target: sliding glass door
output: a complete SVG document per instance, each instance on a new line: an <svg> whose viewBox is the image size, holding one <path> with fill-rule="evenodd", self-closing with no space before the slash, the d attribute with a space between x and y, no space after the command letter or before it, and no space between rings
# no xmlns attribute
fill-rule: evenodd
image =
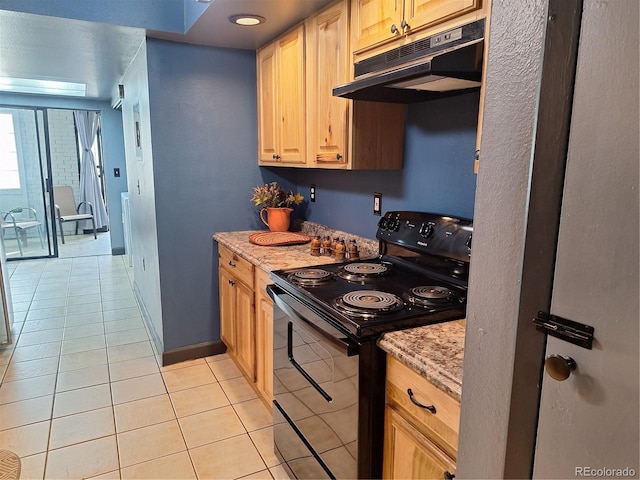
<svg viewBox="0 0 640 480"><path fill-rule="evenodd" d="M0 235L7 259L21 259L53 256L56 252L51 233L55 227L51 221L51 208L50 190L47 186L47 180L50 176L48 155L49 149L47 122L44 110L30 108L0 107Z"/></svg>

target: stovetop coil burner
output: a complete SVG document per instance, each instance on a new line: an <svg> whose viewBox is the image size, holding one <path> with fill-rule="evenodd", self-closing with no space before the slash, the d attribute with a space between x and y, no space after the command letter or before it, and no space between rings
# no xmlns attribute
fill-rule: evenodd
<svg viewBox="0 0 640 480"><path fill-rule="evenodd" d="M390 267L381 263L367 263L357 262L345 265L340 268L337 275L347 280L354 281L360 281L378 278L390 274Z"/></svg>
<svg viewBox="0 0 640 480"><path fill-rule="evenodd" d="M394 312L403 308L404 304L402 299L392 294L375 290L359 290L346 293L335 300L335 304L337 308L349 314L361 316L365 317Z"/></svg>
<svg viewBox="0 0 640 480"><path fill-rule="evenodd" d="M317 268L306 268L304 269L297 270L289 274L288 279L294 283L305 286L314 286L323 284L332 280L333 276L331 273L325 270Z"/></svg>
<svg viewBox="0 0 640 480"><path fill-rule="evenodd" d="M454 301L456 297L455 293L451 290L445 287L439 286L419 286L411 289L403 294L403 298L410 303L422 306L429 306L435 304L449 303Z"/></svg>

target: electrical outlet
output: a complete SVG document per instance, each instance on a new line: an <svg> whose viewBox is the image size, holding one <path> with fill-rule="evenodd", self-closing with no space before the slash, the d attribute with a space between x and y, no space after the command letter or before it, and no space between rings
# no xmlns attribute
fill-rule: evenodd
<svg viewBox="0 0 640 480"><path fill-rule="evenodd" d="M310 187L310 202L315 202L316 200L316 187L313 183Z"/></svg>
<svg viewBox="0 0 640 480"><path fill-rule="evenodd" d="M373 214L379 216L381 215L381 213L382 193L375 192L374 195L373 210Z"/></svg>

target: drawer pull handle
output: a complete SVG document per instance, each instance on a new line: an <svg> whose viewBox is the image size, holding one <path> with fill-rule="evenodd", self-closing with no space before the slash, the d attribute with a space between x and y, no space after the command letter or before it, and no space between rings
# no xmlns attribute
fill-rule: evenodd
<svg viewBox="0 0 640 480"><path fill-rule="evenodd" d="M416 400L413 393L411 389L410 388L406 391L412 403L421 408L427 409L429 411L433 414L436 414L436 407L433 405L424 405Z"/></svg>
<svg viewBox="0 0 640 480"><path fill-rule="evenodd" d="M445 471L444 474L444 480L453 480L455 478L455 474L450 473L449 471Z"/></svg>
<svg viewBox="0 0 640 480"><path fill-rule="evenodd" d="M236 267L236 264L231 261L228 262L229 266L230 266L234 268Z"/></svg>

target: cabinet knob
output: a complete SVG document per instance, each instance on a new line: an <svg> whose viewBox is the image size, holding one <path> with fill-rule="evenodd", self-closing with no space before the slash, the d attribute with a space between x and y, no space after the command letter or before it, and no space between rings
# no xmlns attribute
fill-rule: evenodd
<svg viewBox="0 0 640 480"><path fill-rule="evenodd" d="M272 157L274 160L279 161L281 157L279 157L281 156L277 154L273 154Z"/></svg>
<svg viewBox="0 0 640 480"><path fill-rule="evenodd" d="M338 161L342 160L343 156L342 155L338 153L337 155L336 153L336 158Z"/></svg>
<svg viewBox="0 0 640 480"><path fill-rule="evenodd" d="M401 27L403 30L403 31L411 29L410 28L410 26L404 18L401 23Z"/></svg>
<svg viewBox="0 0 640 480"><path fill-rule="evenodd" d="M545 370L554 380L562 381L566 380L577 365L575 361L570 357L566 357L556 354L552 354L547 357L545 361Z"/></svg>
<svg viewBox="0 0 640 480"><path fill-rule="evenodd" d="M392 24L391 29L390 29L392 34L396 35L400 33L396 25L394 24Z"/></svg>
<svg viewBox="0 0 640 480"><path fill-rule="evenodd" d="M452 472L446 471L445 471L443 475L444 480L452 480L455 478L455 474L450 473Z"/></svg>
<svg viewBox="0 0 640 480"><path fill-rule="evenodd" d="M231 286L235 286L235 282L232 280L228 280L228 284Z"/></svg>
<svg viewBox="0 0 640 480"><path fill-rule="evenodd" d="M421 408L425 409L429 411L433 414L436 414L436 407L433 405L425 405L416 400L412 391L412 389L408 388L407 393L412 403Z"/></svg>
<svg viewBox="0 0 640 480"><path fill-rule="evenodd" d="M230 260L228 263L228 265L234 268L236 267L236 264L234 263Z"/></svg>

